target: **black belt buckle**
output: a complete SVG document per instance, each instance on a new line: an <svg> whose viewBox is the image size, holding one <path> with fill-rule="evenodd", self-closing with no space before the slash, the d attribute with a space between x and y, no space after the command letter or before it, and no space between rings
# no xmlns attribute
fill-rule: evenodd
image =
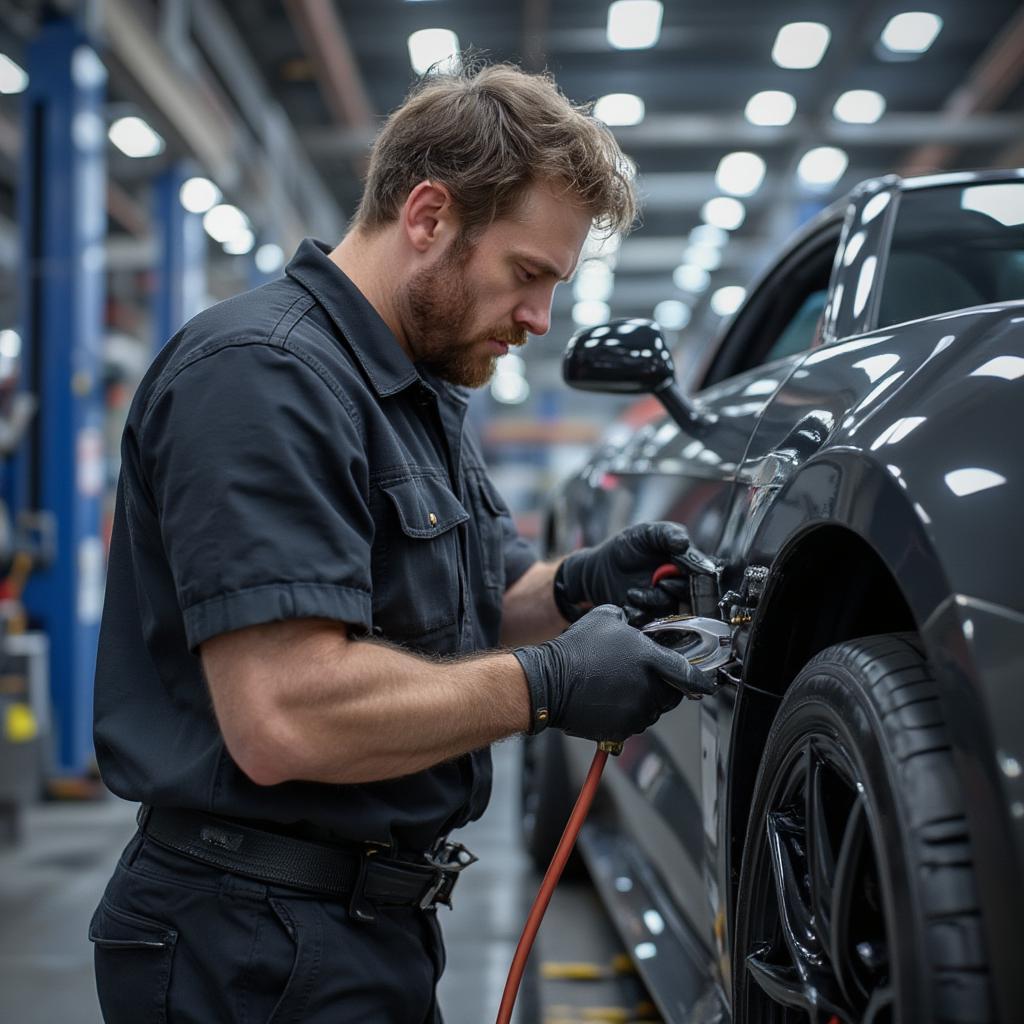
<svg viewBox="0 0 1024 1024"><path fill-rule="evenodd" d="M446 842L438 848L425 854L425 861L435 869L435 876L419 902L419 909L427 909L432 905L439 903L452 908L451 897L460 873L479 859L460 843Z"/></svg>

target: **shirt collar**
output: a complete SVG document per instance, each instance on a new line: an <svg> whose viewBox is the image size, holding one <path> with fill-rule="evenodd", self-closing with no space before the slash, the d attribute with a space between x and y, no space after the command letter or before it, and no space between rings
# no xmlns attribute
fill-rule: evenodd
<svg viewBox="0 0 1024 1024"><path fill-rule="evenodd" d="M422 378L392 332L369 301L340 268L329 259L330 245L311 238L305 238L286 268L286 273L309 291L323 308L350 345L379 397L391 396Z"/></svg>

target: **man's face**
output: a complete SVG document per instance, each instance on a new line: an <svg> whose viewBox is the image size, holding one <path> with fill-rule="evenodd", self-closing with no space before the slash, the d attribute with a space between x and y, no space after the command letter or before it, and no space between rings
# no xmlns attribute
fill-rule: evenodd
<svg viewBox="0 0 1024 1024"><path fill-rule="evenodd" d="M415 361L449 382L478 389L492 378L498 358L509 348L526 344L528 332L542 336L549 329L551 301L556 284L572 276L591 222L590 215L549 185L534 185L515 214L489 225L471 244L457 238L434 262L416 272L398 297L402 325Z"/></svg>

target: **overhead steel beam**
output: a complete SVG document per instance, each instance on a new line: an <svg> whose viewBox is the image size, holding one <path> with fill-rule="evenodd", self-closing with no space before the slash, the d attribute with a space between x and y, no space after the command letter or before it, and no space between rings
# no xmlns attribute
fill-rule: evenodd
<svg viewBox="0 0 1024 1024"><path fill-rule="evenodd" d="M695 147L754 147L762 149L792 145L812 133L819 142L854 146L858 145L904 147L909 143L946 139L962 145L1007 142L1020 136L1022 121L1018 114L995 113L966 120L943 113L892 113L873 125L852 125L830 120L798 118L785 127L754 126L740 116L651 114L639 125L612 129L624 149L665 149ZM374 140L369 131L339 131L333 128L317 128L305 131L302 137L310 153L319 158L345 160L367 151Z"/></svg>
<svg viewBox="0 0 1024 1024"><path fill-rule="evenodd" d="M340 16L330 0L285 0L285 9L298 36L312 60L321 95L336 122L340 125L371 130L374 126L374 111L345 29Z"/></svg>
<svg viewBox="0 0 1024 1024"><path fill-rule="evenodd" d="M104 26L110 46L120 61L142 87L197 157L224 188L232 189L239 184L240 172L234 156L238 145L236 123L194 83L185 77L166 55L156 35L139 14L138 6L127 0L106 0Z"/></svg>
<svg viewBox="0 0 1024 1024"><path fill-rule="evenodd" d="M1024 76L1024 8L1020 8L979 59L963 84L951 94L943 108L943 114L952 122L950 135L939 136L935 141L920 146L910 153L900 169L900 174L909 175L927 173L947 168L955 158L960 140L953 129L957 123L978 122L983 112L995 109L1014 89ZM1023 125L1018 115L1015 136L1019 139ZM1011 143L1013 135L1004 140Z"/></svg>

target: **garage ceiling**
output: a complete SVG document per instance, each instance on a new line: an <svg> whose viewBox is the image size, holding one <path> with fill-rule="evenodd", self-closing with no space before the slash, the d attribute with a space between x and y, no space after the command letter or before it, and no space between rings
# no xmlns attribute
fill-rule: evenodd
<svg viewBox="0 0 1024 1024"><path fill-rule="evenodd" d="M1024 8L1012 0L898 2L894 0L825 0L767 3L750 0L665 0L661 34L652 48L616 50L607 42L607 0L515 0L501 4L456 0L112 0L97 5L57 0L57 7L99 10L105 26L111 118L133 109L151 120L168 142L163 155L132 161L110 149L112 267L144 266L152 256L148 185L166 162L191 153L207 173L218 174L193 144L204 139L209 158L240 173L217 179L229 200L244 205L262 239L290 245L298 230L332 238L356 204L367 149L384 116L399 104L413 80L406 39L420 28L445 28L486 58L551 69L562 89L577 103L617 92L639 95L647 108L641 124L613 129L637 167L644 221L620 248L609 302L611 315L649 315L661 300L681 300L693 313L682 339L698 345L721 321L708 302L721 286L746 285L793 229L858 180L888 171L1024 165ZM745 222L730 233L707 289L699 294L679 288L673 278L706 201L722 193L714 177L722 156L735 151L755 153L765 161L765 179L745 203ZM820 64L804 71L780 68L770 54L781 26L799 20L826 24L832 36ZM878 43L884 26L908 7L930 11L942 18L942 29L926 53L898 58ZM19 114L18 96L0 97L0 216L10 234ZM48 5L39 0L0 0L0 49L18 60ZM529 346L530 375L556 375L562 343L572 331L573 288L565 286L557 292L550 341ZM809 148L841 147L850 162L839 180L820 192L799 184L796 165ZM783 127L753 126L743 115L748 99L765 89L788 92L796 101L795 117ZM831 113L837 96L852 89L873 90L885 97L886 112L875 124L842 124ZM215 294L246 285L238 257L222 256L213 245L212 286ZM139 46L169 70L155 89Z"/></svg>
<svg viewBox="0 0 1024 1024"><path fill-rule="evenodd" d="M405 40L421 28L451 28L462 43L491 58L551 69L565 94L578 103L616 92L637 94L647 106L642 124L614 129L636 166L644 206L643 223L621 247L610 304L613 315L650 315L656 302L674 297L694 306L693 329L708 329L707 298L721 285L744 284L798 224L861 179L884 172L957 166L984 167L1024 158L1016 149L1024 126L1024 21L1019 4L1008 0L910 5L936 13L944 23L933 45L921 56L897 58L878 43L886 23L909 6L890 0L770 3L729 0L666 3L657 45L643 50L613 50L606 36L608 4L599 0L533 0L495 5L465 0L338 0L334 3L234 0L226 6L343 211L351 211L359 195L361 159L382 116L399 104L413 79ZM714 176L721 158L735 149L759 154L767 164L763 184L745 202L747 218L722 251L722 265L701 297L682 292L672 283L691 229L701 223L701 205L719 193ZM818 67L789 71L774 64L770 54L779 28L794 21L816 21L829 27L832 38ZM845 174L826 191L811 191L799 184L795 168L805 151L820 145L840 146L850 157ZM743 117L748 99L762 90L783 90L796 98L796 115L785 127L757 127ZM831 113L838 94L853 89L875 90L886 99L886 112L875 125L842 124ZM350 75L362 101L346 111L332 94L332 77L324 68L332 58L350 62ZM573 297L569 287L557 294L554 336L566 337Z"/></svg>

